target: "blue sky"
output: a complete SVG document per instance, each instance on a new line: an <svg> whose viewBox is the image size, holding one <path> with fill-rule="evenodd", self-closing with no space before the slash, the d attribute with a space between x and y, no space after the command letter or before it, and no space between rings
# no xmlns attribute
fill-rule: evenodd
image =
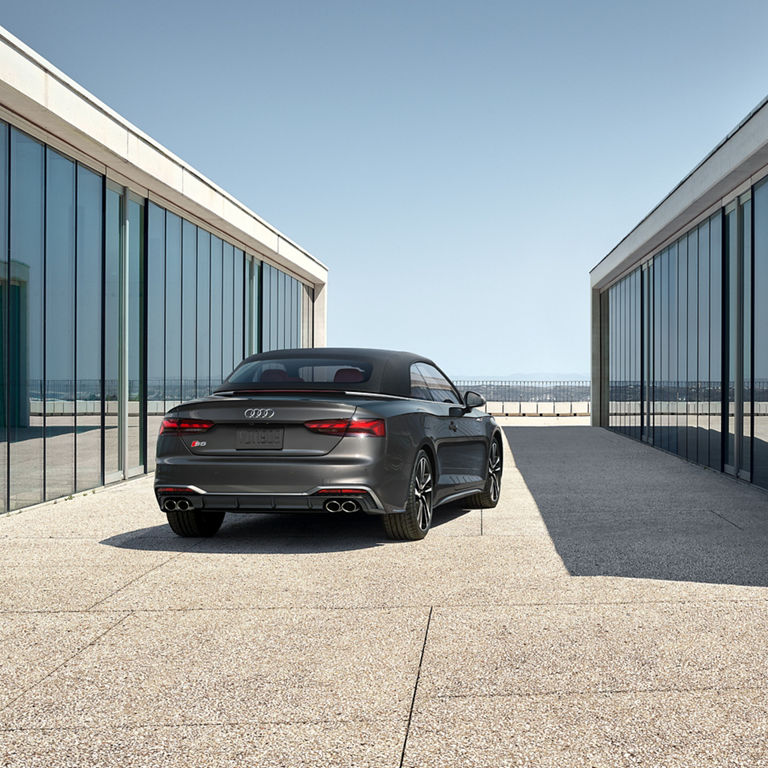
<svg viewBox="0 0 768 768"><path fill-rule="evenodd" d="M760 2L611 1L496 2L321 0L193 1L29 0L5 5L0 23L109 105L256 211L330 267L328 344L410 349L432 357L454 376L586 375L589 371L589 270L768 93L768 4Z"/></svg>

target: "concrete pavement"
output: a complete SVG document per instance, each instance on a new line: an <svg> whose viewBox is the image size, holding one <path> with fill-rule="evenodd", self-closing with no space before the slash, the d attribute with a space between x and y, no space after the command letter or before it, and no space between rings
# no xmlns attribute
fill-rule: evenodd
<svg viewBox="0 0 768 768"><path fill-rule="evenodd" d="M494 511L438 511L435 527L423 543L388 543L373 517L229 516L218 537L185 541L172 535L152 499L149 477L0 518L0 765L7 766L514 766L718 766L768 766L768 494L577 420L534 421L509 419L505 472L501 505Z"/></svg>

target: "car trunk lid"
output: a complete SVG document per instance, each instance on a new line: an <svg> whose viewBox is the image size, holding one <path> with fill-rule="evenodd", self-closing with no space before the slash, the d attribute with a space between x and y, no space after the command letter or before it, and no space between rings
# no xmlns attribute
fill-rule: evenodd
<svg viewBox="0 0 768 768"><path fill-rule="evenodd" d="M357 406L342 400L328 399L319 400L315 397L280 397L263 395L256 397L215 397L176 408L167 415L167 419L189 420L192 430L181 429L176 432L188 450L195 455L224 456L254 456L287 457L323 455L331 451L342 438L343 434L330 434L326 431L315 431L304 426L308 422L334 422L352 419Z"/></svg>

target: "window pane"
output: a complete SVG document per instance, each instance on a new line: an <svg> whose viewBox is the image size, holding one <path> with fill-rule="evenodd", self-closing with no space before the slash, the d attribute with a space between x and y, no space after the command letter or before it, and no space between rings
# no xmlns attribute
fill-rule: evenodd
<svg viewBox="0 0 768 768"><path fill-rule="evenodd" d="M271 281L271 272L272 268L266 264L262 264L262 271L261 276L262 282L261 293L262 297L261 320L261 351L271 351Z"/></svg>
<svg viewBox="0 0 768 768"><path fill-rule="evenodd" d="M211 235L211 271L210 284L211 298L210 329L210 372L212 389L219 386L223 379L222 368L222 241L217 237Z"/></svg>
<svg viewBox="0 0 768 768"><path fill-rule="evenodd" d="M669 352L668 375L669 380L668 393L670 407L669 424L669 450L678 453L678 425L677 421L679 408L678 379L678 319L677 300L678 296L677 281L677 245L671 245L668 251L669 266L668 273L668 300L669 304L668 319L668 332Z"/></svg>
<svg viewBox="0 0 768 768"><path fill-rule="evenodd" d="M661 374L662 370L661 353L661 309L663 302L661 284L661 276L662 270L660 257L656 256L653 261L654 269L654 390L653 398L654 404L654 444L661 447L663 434L662 423L662 389Z"/></svg>
<svg viewBox="0 0 768 768"><path fill-rule="evenodd" d="M418 368L421 373L434 401L443 403L448 402L454 404L461 404L461 400L457 395L449 381L434 367L425 363L418 363Z"/></svg>
<svg viewBox="0 0 768 768"><path fill-rule="evenodd" d="M722 215L718 213L710 219L710 379L711 383L710 394L710 440L709 451L710 465L718 470L722 469L722 347Z"/></svg>
<svg viewBox="0 0 768 768"><path fill-rule="evenodd" d="M148 468L154 467L155 446L160 422L165 411L165 275L166 219L165 210L151 203L148 208L147 301L147 403L148 439Z"/></svg>
<svg viewBox="0 0 768 768"><path fill-rule="evenodd" d="M709 350L710 346L709 333L709 308L710 304L709 287L710 266L709 261L709 222L704 222L698 229L699 289L698 342L698 369L699 391L698 420L698 463L709 464L709 389L710 385Z"/></svg>
<svg viewBox="0 0 768 768"><path fill-rule="evenodd" d="M222 378L228 376L233 370L234 319L233 313L234 305L234 249L232 245L225 242L223 246L222 311Z"/></svg>
<svg viewBox="0 0 768 768"><path fill-rule="evenodd" d="M261 336L260 334L262 310L261 303L261 290L260 285L261 275L260 262L249 259L249 296L248 301L250 342L247 347L246 352L247 355L258 353L261 348Z"/></svg>
<svg viewBox="0 0 768 768"><path fill-rule="evenodd" d="M688 375L687 371L688 357L688 310L687 306L688 296L688 271L687 236L677 242L678 264L678 369L679 395L677 423L678 427L678 453L682 456L687 456L688 434L687 424L688 394Z"/></svg>
<svg viewBox="0 0 768 768"><path fill-rule="evenodd" d="M642 310L642 354L641 366L642 380L641 384L642 412L642 439L648 440L650 435L649 424L649 386L648 381L650 364L649 357L649 330L650 326L648 315L651 304L649 290L649 271L646 267L641 270Z"/></svg>
<svg viewBox="0 0 768 768"><path fill-rule="evenodd" d="M753 482L763 487L768 487L768 302L759 299L754 305L754 403ZM754 193L754 288L755 296L761 298L768 296L768 179L756 187Z"/></svg>
<svg viewBox="0 0 768 768"><path fill-rule="evenodd" d="M752 426L752 385L751 353L752 341L751 335L752 317L752 247L751 238L752 200L747 200L741 208L742 224L740 230L742 234L741 260L743 312L742 332L742 353L743 367L741 384L742 388L743 407L741 448L739 458L739 469L747 473L751 472Z"/></svg>
<svg viewBox="0 0 768 768"><path fill-rule="evenodd" d="M181 372L182 384L181 399L185 401L196 397L196 370L197 311L196 307L197 287L197 227L189 221L183 220L182 251L181 358Z"/></svg>
<svg viewBox="0 0 768 768"><path fill-rule="evenodd" d="M128 443L127 470L143 468L145 464L145 447L143 418L145 414L143 356L144 269L144 204L130 197L128 203L128 247L127 251L128 271L128 321L127 325L128 359L128 406L127 421Z"/></svg>
<svg viewBox="0 0 768 768"><path fill-rule="evenodd" d="M210 233L198 227L197 248L197 374L197 397L203 397L211 392L210 380Z"/></svg>
<svg viewBox="0 0 768 768"><path fill-rule="evenodd" d="M278 269L273 268L271 272L270 281L271 285L270 290L272 304L270 315L270 336L272 348L275 349L281 348L281 325L282 297L279 290L280 282L280 273Z"/></svg>
<svg viewBox="0 0 768 768"><path fill-rule="evenodd" d="M725 216L725 243L726 247L724 276L726 280L725 295L727 304L724 310L726 317L725 329L727 345L726 375L724 396L727 422L726 448L723 463L735 468L736 457L734 440L735 428L735 408L738 325L737 321L738 267L738 235L736 223L736 211L732 210Z"/></svg>
<svg viewBox="0 0 768 768"><path fill-rule="evenodd" d="M84 490L98 486L103 482L101 455L102 444L101 423L102 398L101 375L102 340L102 249L103 215L102 211L103 177L79 166L77 172L77 287L76 320L77 335L76 348L76 458L76 490Z"/></svg>
<svg viewBox="0 0 768 768"><path fill-rule="evenodd" d="M243 251L239 250L235 250L234 261L234 314L233 367L237 366L242 360L244 356L244 319L245 315L244 308L244 290L245 260Z"/></svg>
<svg viewBox="0 0 768 768"><path fill-rule="evenodd" d="M45 348L46 366L45 370L46 498L56 498L74 492L74 418L75 306L75 163L48 148L46 165L46 267Z"/></svg>
<svg viewBox="0 0 768 768"><path fill-rule="evenodd" d="M698 322L698 237L696 229L687 236L688 274L688 321L687 326L688 338L687 342L688 354L688 361L687 366L688 376L687 457L693 461L698 461L697 415L698 403Z"/></svg>
<svg viewBox="0 0 768 768"><path fill-rule="evenodd" d="M8 269L8 153L9 129L5 123L0 122L0 513L7 511L7 462L8 456L7 443L8 435L7 431L8 423L7 403L8 385L8 316L10 292Z"/></svg>
<svg viewBox="0 0 768 768"><path fill-rule="evenodd" d="M10 505L12 509L35 504L43 499L43 351L44 305L43 301L44 157L42 145L15 129L11 129L11 170L10 287L9 402Z"/></svg>
<svg viewBox="0 0 768 768"><path fill-rule="evenodd" d="M105 341L104 345L105 363L105 416L104 450L105 454L105 480L110 481L110 473L116 473L119 469L118 402L119 351L120 345L120 281L119 277L121 238L121 193L108 185L106 193L106 208L105 235L106 239L105 262Z"/></svg>
<svg viewBox="0 0 768 768"><path fill-rule="evenodd" d="M625 278L621 283L621 340L622 350L621 359L622 371L621 378L622 382L621 425L623 434L628 434L628 398L629 362L629 336L628 332L629 318L629 301L628 282Z"/></svg>
<svg viewBox="0 0 768 768"><path fill-rule="evenodd" d="M609 425L611 428L615 428L615 382L616 378L615 365L615 340L616 336L615 313L615 285L610 287L608 301L609 329L608 350L609 360L609 393L608 397Z"/></svg>
<svg viewBox="0 0 768 768"><path fill-rule="evenodd" d="M423 376L418 365L415 364L410 367L411 377L410 385L411 387L411 397L424 400L433 401Z"/></svg>
<svg viewBox="0 0 768 768"><path fill-rule="evenodd" d="M276 340L277 348L287 348L286 327L286 310L287 306L286 293L286 274L280 270L277 270L277 293L276 336Z"/></svg>
<svg viewBox="0 0 768 768"><path fill-rule="evenodd" d="M166 306L165 323L165 409L167 410L181 402L181 312L182 302L181 279L181 217L167 211L166 216L165 284L165 302Z"/></svg>

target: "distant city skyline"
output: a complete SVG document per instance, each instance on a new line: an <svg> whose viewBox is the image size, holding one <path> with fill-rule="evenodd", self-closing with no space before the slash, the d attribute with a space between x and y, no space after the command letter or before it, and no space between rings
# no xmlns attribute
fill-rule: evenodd
<svg viewBox="0 0 768 768"><path fill-rule="evenodd" d="M761 36L768 17L767 5L744 0L732 3L727 14L718 2L554 2L541 5L503 1L358 3L351 0L205 3L135 1L116 23L114 5L93 0L34 0L5 7L1 24L67 74L288 235L330 267L328 302L328 344L408 349L433 357L454 378L587 378L589 369L589 271L765 96L768 55Z"/></svg>

